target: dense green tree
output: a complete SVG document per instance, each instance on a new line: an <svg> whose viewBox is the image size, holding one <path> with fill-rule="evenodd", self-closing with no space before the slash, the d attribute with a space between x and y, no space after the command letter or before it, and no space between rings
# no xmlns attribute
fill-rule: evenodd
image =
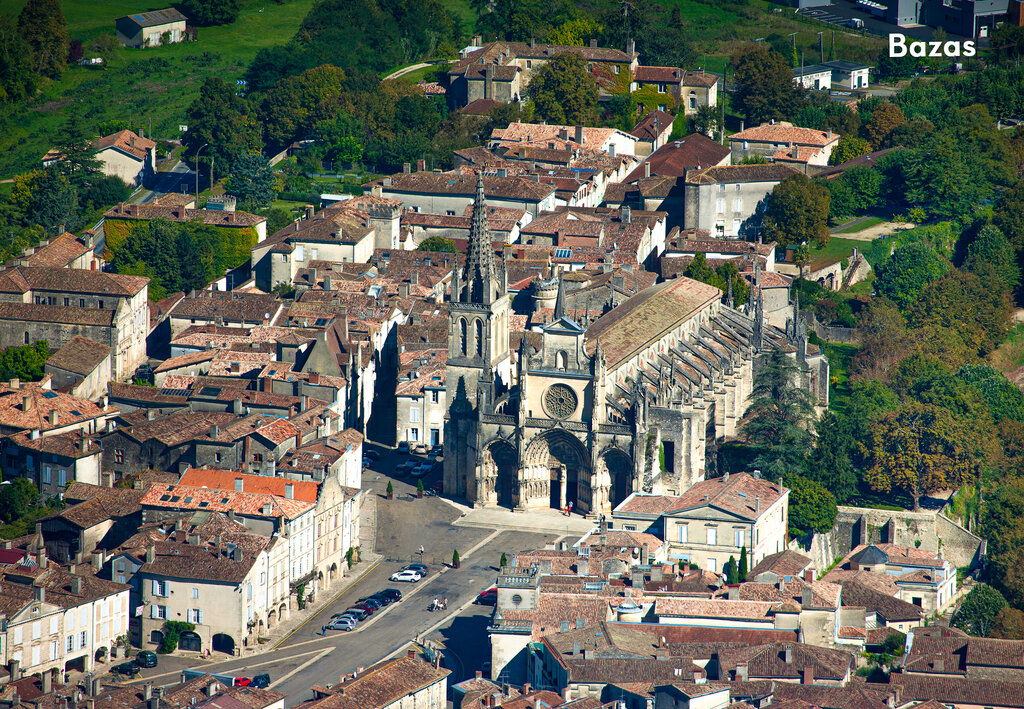
<svg viewBox="0 0 1024 709"><path fill-rule="evenodd" d="M808 457L803 468L803 478L820 484L832 494L835 500L846 502L856 493L857 478L851 459L851 452L856 448L856 441L851 437L847 421L831 411L824 411L814 428L817 435L814 448Z"/></svg>
<svg viewBox="0 0 1024 709"><path fill-rule="evenodd" d="M721 122L718 108L706 105L700 105L693 118L693 128L694 132L702 134L716 140L721 129Z"/></svg>
<svg viewBox="0 0 1024 709"><path fill-rule="evenodd" d="M980 355L987 354L1004 338L1011 321L1012 309L1008 295L996 275L983 279L973 274L957 269L953 269L922 289L913 305L907 311L908 326L919 329L935 328L950 333L956 333L967 347Z"/></svg>
<svg viewBox="0 0 1024 709"><path fill-rule="evenodd" d="M1002 479L999 485L987 492L987 498L982 507L980 534L988 541L988 581L1003 593L1004 597L1015 607L1024 607L1024 478Z"/></svg>
<svg viewBox="0 0 1024 709"><path fill-rule="evenodd" d="M793 536L814 533L826 533L832 529L837 513L836 497L820 483L798 475L790 475L784 478L784 485L790 489L789 502L789 522L790 532Z"/></svg>
<svg viewBox="0 0 1024 709"><path fill-rule="evenodd" d="M1024 639L1024 612L1007 605L1002 608L997 615L991 631L991 637L1002 639L1019 640Z"/></svg>
<svg viewBox="0 0 1024 709"><path fill-rule="evenodd" d="M329 119L320 122L316 127L317 142L322 146L323 157L334 165L341 164L356 164L362 160L363 152L363 128L360 122L345 112L340 110L336 115Z"/></svg>
<svg viewBox="0 0 1024 709"><path fill-rule="evenodd" d="M237 96L233 88L220 78L211 77L202 85L198 96L186 111L189 128L182 141L193 158L204 143L200 159L208 164L213 158L222 174L229 173L235 161L243 155L261 151L260 129L258 123L250 116L250 108L246 100Z"/></svg>
<svg viewBox="0 0 1024 709"><path fill-rule="evenodd" d="M68 179L53 167L43 171L32 192L32 209L30 213L33 221L49 231L57 230L62 225L67 229L72 230L76 227L80 218L77 213L78 197L75 187L69 183Z"/></svg>
<svg viewBox="0 0 1024 709"><path fill-rule="evenodd" d="M533 102L538 114L554 124L567 125L589 125L593 123L599 94L598 86L594 78L588 71L586 61L578 54L567 53L557 55L533 73L526 93Z"/></svg>
<svg viewBox="0 0 1024 709"><path fill-rule="evenodd" d="M48 342L44 340L37 340L34 344L7 348L0 351L0 379L7 381L16 378L25 381L37 381L43 377L45 363L51 354Z"/></svg>
<svg viewBox="0 0 1024 709"><path fill-rule="evenodd" d="M732 263L727 263L712 269L707 263L706 257L702 252L698 252L687 266L682 275L686 277L712 285L722 290L725 295L728 291L731 282L734 305L739 306L749 301L750 285L746 280L740 277L736 268Z"/></svg>
<svg viewBox="0 0 1024 709"><path fill-rule="evenodd" d="M841 178L850 188L854 199L860 204L862 209L866 210L878 205L880 201L883 177L879 171L869 167L857 166L846 170Z"/></svg>
<svg viewBox="0 0 1024 709"><path fill-rule="evenodd" d="M0 13L0 106L24 99L32 94L38 81L32 62L32 49L19 30L16 19L10 15Z"/></svg>
<svg viewBox="0 0 1024 709"><path fill-rule="evenodd" d="M68 53L69 37L65 19L58 0L30 0L23 7L18 17L18 31L27 43L31 52L31 69L38 74L52 78L58 78L66 67Z"/></svg>
<svg viewBox="0 0 1024 709"><path fill-rule="evenodd" d="M968 246L963 268L977 275L988 274L988 268L1002 281L1005 289L1011 291L1020 284L1021 272L1013 246L1003 232L995 226L985 225Z"/></svg>
<svg viewBox="0 0 1024 709"><path fill-rule="evenodd" d="M764 226L770 238L784 247L806 241L816 246L823 247L829 242L829 232L827 221L830 204L830 196L827 188L809 179L800 172L783 180L773 188L764 217Z"/></svg>
<svg viewBox="0 0 1024 709"><path fill-rule="evenodd" d="M65 176L71 184L79 188L88 182L99 173L101 162L96 158L93 135L86 127L78 112L72 112L56 135L54 146L61 157L55 166L56 171Z"/></svg>
<svg viewBox="0 0 1024 709"><path fill-rule="evenodd" d="M748 570L748 561L746 547L744 545L741 549L740 558L738 564L738 573L740 582L744 582L747 580Z"/></svg>
<svg viewBox="0 0 1024 709"><path fill-rule="evenodd" d="M875 287L878 293L886 297L903 309L909 307L916 299L925 286L941 277L952 268L951 264L932 248L922 243L913 243L897 248L885 262L876 267L876 276Z"/></svg>
<svg viewBox="0 0 1024 709"><path fill-rule="evenodd" d="M794 115L804 101L801 91L794 83L791 68L785 57L775 51L756 44L738 53L732 60L735 71L735 80L739 87L733 98L733 107L744 115L749 125L756 125L772 119L782 120Z"/></svg>
<svg viewBox="0 0 1024 709"><path fill-rule="evenodd" d="M284 146L294 140L308 138L318 124L334 119L337 115L345 77L344 71L336 67L324 65L303 72L297 76L282 79L269 90L259 106L264 128L264 139L269 145Z"/></svg>
<svg viewBox="0 0 1024 709"><path fill-rule="evenodd" d="M178 0L176 6L188 19L190 25L207 26L230 24L236 20L239 12L238 0Z"/></svg>
<svg viewBox="0 0 1024 709"><path fill-rule="evenodd" d="M1007 601L998 590L984 583L979 583L974 586L961 603L954 616L951 625L973 636L989 637L995 624L998 613L1007 605Z"/></svg>
<svg viewBox="0 0 1024 709"><path fill-rule="evenodd" d="M249 153L241 156L235 160L232 174L226 185L227 192L235 196L245 211L252 211L267 208L276 196L276 180L273 168L264 156L254 153Z"/></svg>
<svg viewBox="0 0 1024 709"><path fill-rule="evenodd" d="M113 176L94 175L90 179L89 184L84 187L79 196L79 205L86 210L92 210L106 208L129 199L133 191L119 177Z"/></svg>
<svg viewBox="0 0 1024 709"><path fill-rule="evenodd" d="M422 251L439 252L456 253L456 247L452 240L439 236L431 236L423 240L417 248Z"/></svg>
<svg viewBox="0 0 1024 709"><path fill-rule="evenodd" d="M39 496L38 488L28 479L23 477L16 477L0 486L0 518L6 523L10 523L24 516L37 503Z"/></svg>
<svg viewBox="0 0 1024 709"><path fill-rule="evenodd" d="M1024 181L1020 181L996 203L993 215L993 224L1003 232L1017 251L1024 248Z"/></svg>
<svg viewBox="0 0 1024 709"><path fill-rule="evenodd" d="M768 478L779 479L787 472L798 470L809 446L811 435L808 429L813 408L809 393L804 387L795 384L799 375L796 364L782 350L774 349L768 356L763 366L755 377L743 432L750 443L761 448L762 452L752 464L766 470Z"/></svg>
<svg viewBox="0 0 1024 709"><path fill-rule="evenodd" d="M913 76L917 69L920 60L911 56L899 57L890 57L888 49L882 51L875 61L875 71L878 78L885 81Z"/></svg>
<svg viewBox="0 0 1024 709"><path fill-rule="evenodd" d="M997 422L1007 419L1024 422L1024 393L1016 386L1000 371L988 364L966 365L959 370L956 376L977 391L987 404L993 420Z"/></svg>
<svg viewBox="0 0 1024 709"><path fill-rule="evenodd" d="M934 406L911 402L890 413L883 415L873 430L867 445L872 466L865 472L865 479L874 490L881 492L904 491L912 498L914 510L918 510L921 496L944 488L957 488L976 479L984 456L984 444L977 440L970 423L956 418L949 412Z"/></svg>
<svg viewBox="0 0 1024 709"><path fill-rule="evenodd" d="M982 152L946 132L936 132L925 137L917 151L899 151L909 153L906 169L906 199L909 203L922 206L930 216L949 219L972 213L977 205L992 195L995 187L990 170Z"/></svg>
<svg viewBox="0 0 1024 709"><path fill-rule="evenodd" d="M841 137L838 144L831 154L829 161L831 165L838 165L855 158L867 154L871 149L870 144L865 140L856 136L847 134Z"/></svg>

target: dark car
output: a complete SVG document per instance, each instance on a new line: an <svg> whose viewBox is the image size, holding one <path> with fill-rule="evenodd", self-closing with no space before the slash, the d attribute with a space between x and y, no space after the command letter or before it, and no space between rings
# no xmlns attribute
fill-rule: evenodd
<svg viewBox="0 0 1024 709"><path fill-rule="evenodd" d="M479 593L474 602L475 604L482 605L496 605L497 597L497 588L491 588Z"/></svg>
<svg viewBox="0 0 1024 709"><path fill-rule="evenodd" d="M374 603L364 602L355 603L352 608L360 609L366 612L368 616L373 614L379 607Z"/></svg>
<svg viewBox="0 0 1024 709"><path fill-rule="evenodd" d="M388 588L379 592L379 594L386 597L391 599L393 603L402 600L402 594L400 590L392 588Z"/></svg>
<svg viewBox="0 0 1024 709"><path fill-rule="evenodd" d="M401 570L411 570L417 572L421 577L425 577L428 573L428 567L420 563L414 563L406 565Z"/></svg>
<svg viewBox="0 0 1024 709"><path fill-rule="evenodd" d="M371 596L364 599L360 601L360 604L364 604L373 606L374 611L378 610L388 604L382 599Z"/></svg>
<svg viewBox="0 0 1024 709"><path fill-rule="evenodd" d="M158 657L156 653L146 650L142 650L137 653L134 661L139 667L148 668L157 667L158 661Z"/></svg>
<svg viewBox="0 0 1024 709"><path fill-rule="evenodd" d="M262 673L254 676L249 686L256 688L268 688L270 684L270 675L267 673Z"/></svg>
<svg viewBox="0 0 1024 709"><path fill-rule="evenodd" d="M373 595L369 597L369 600L377 601L382 607L388 605L396 600L382 593L378 593Z"/></svg>
<svg viewBox="0 0 1024 709"><path fill-rule="evenodd" d="M125 662L112 667L111 671L113 674L122 675L130 677L134 677L139 674L140 670L139 666L133 661Z"/></svg>

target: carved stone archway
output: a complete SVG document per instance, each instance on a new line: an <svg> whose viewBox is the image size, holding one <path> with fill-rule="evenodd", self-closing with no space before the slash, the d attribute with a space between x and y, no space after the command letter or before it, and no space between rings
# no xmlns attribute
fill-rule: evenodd
<svg viewBox="0 0 1024 709"><path fill-rule="evenodd" d="M561 508L571 503L574 510L585 513L590 511L592 502L590 459L586 447L573 435L563 430L557 429L539 434L531 440L524 458L524 483L528 492L527 499L521 502L521 507L544 507Z"/></svg>

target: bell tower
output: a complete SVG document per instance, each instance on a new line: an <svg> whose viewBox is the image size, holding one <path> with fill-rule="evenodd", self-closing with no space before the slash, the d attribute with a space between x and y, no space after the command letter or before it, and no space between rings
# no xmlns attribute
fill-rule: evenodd
<svg viewBox="0 0 1024 709"><path fill-rule="evenodd" d="M476 487L477 443L480 415L493 413L494 400L507 388L511 378L511 354L509 348L509 334L511 307L504 261L497 263L487 222L487 210L482 173L478 175L467 256L464 266L453 275L449 304L448 358L446 373L446 391L449 410L445 425L445 490L474 502L479 501Z"/></svg>

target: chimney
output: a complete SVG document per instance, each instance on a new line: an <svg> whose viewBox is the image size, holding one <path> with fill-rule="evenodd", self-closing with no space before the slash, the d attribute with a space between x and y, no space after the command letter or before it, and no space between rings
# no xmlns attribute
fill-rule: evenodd
<svg viewBox="0 0 1024 709"><path fill-rule="evenodd" d="M242 550L237 546L233 551L232 556L232 560L240 562L242 561Z"/></svg>
<svg viewBox="0 0 1024 709"><path fill-rule="evenodd" d="M148 682L144 685L143 692L145 701L148 701L152 696L153 682Z"/></svg>
<svg viewBox="0 0 1024 709"><path fill-rule="evenodd" d="M582 145L584 142L584 130L583 126L575 126L575 136L574 138L575 142Z"/></svg>
<svg viewBox="0 0 1024 709"><path fill-rule="evenodd" d="M52 693L52 688L53 670L45 670L41 675L42 687L41 687L43 695Z"/></svg>
<svg viewBox="0 0 1024 709"><path fill-rule="evenodd" d="M531 692L532 686L530 683L524 683L522 690L522 695L526 696Z"/></svg>
<svg viewBox="0 0 1024 709"><path fill-rule="evenodd" d="M10 388L13 389L19 389L20 385L20 379L18 378L12 378L10 381Z"/></svg>
<svg viewBox="0 0 1024 709"><path fill-rule="evenodd" d="M192 545L197 546L200 544L201 538L199 534L191 534L188 539L188 543Z"/></svg>
<svg viewBox="0 0 1024 709"><path fill-rule="evenodd" d="M482 671L480 670L476 670L475 673L475 678L478 679L482 679Z"/></svg>
<svg viewBox="0 0 1024 709"><path fill-rule="evenodd" d="M81 577L76 575L72 577L71 590L74 595L81 595L82 591L82 581Z"/></svg>
<svg viewBox="0 0 1024 709"><path fill-rule="evenodd" d="M793 658L793 647L791 643L786 643L784 647L784 662L787 664L792 664Z"/></svg>
<svg viewBox="0 0 1024 709"><path fill-rule="evenodd" d="M572 647L572 656L576 656L580 655L581 651L581 645L579 641L574 641Z"/></svg>
<svg viewBox="0 0 1024 709"><path fill-rule="evenodd" d="M102 688L101 679L98 677L96 677L91 680L92 690L91 696L98 696Z"/></svg>
<svg viewBox="0 0 1024 709"><path fill-rule="evenodd" d="M621 218L624 223L631 223L631 209L628 205L622 206L621 214Z"/></svg>
<svg viewBox="0 0 1024 709"><path fill-rule="evenodd" d="M211 439L219 437L219 426L215 424L211 424L210 429L209 436Z"/></svg>
<svg viewBox="0 0 1024 709"><path fill-rule="evenodd" d="M426 170L425 159L417 159L416 168L417 172L422 172Z"/></svg>
<svg viewBox="0 0 1024 709"><path fill-rule="evenodd" d="M748 666L746 662L736 664L735 673L735 681L747 681L749 676L748 671Z"/></svg>
<svg viewBox="0 0 1024 709"><path fill-rule="evenodd" d="M313 218L315 214L315 206L307 204L304 208L305 215L305 219L309 220Z"/></svg>
<svg viewBox="0 0 1024 709"><path fill-rule="evenodd" d="M240 477L236 477L234 481L234 490L237 492L244 492L244 478Z"/></svg>
<svg viewBox="0 0 1024 709"><path fill-rule="evenodd" d="M635 52L635 44L632 39L628 39L626 43L626 54L632 56Z"/></svg>
<svg viewBox="0 0 1024 709"><path fill-rule="evenodd" d="M408 649L407 652L407 658L411 660L416 658L416 650L414 649Z"/></svg>
<svg viewBox="0 0 1024 709"><path fill-rule="evenodd" d="M801 675L801 684L808 685L813 685L813 668L807 667L802 670Z"/></svg>
<svg viewBox="0 0 1024 709"><path fill-rule="evenodd" d="M597 48L598 44L596 39L591 39L590 42L590 48Z"/></svg>
<svg viewBox="0 0 1024 709"><path fill-rule="evenodd" d="M644 164L644 177L648 177L648 179L651 175L651 165L649 161L645 161Z"/></svg>
<svg viewBox="0 0 1024 709"><path fill-rule="evenodd" d="M21 411L28 411L31 404L31 396L28 394L22 394L22 404Z"/></svg>
<svg viewBox="0 0 1024 709"><path fill-rule="evenodd" d="M21 679L21 674L20 661L16 659L11 659L8 665L8 668L10 677L10 681L16 681Z"/></svg>
<svg viewBox="0 0 1024 709"><path fill-rule="evenodd" d="M159 697L154 696L149 699L147 703L147 709L159 709L160 701Z"/></svg>
<svg viewBox="0 0 1024 709"><path fill-rule="evenodd" d="M933 670L938 673L945 673L944 658L938 657L933 660Z"/></svg>
<svg viewBox="0 0 1024 709"><path fill-rule="evenodd" d="M285 499L294 499L294 487L293 483L285 483Z"/></svg>
<svg viewBox="0 0 1024 709"><path fill-rule="evenodd" d="M804 570L803 575L804 580L809 583L814 581L814 570L809 568Z"/></svg>
<svg viewBox="0 0 1024 709"><path fill-rule="evenodd" d="M145 559L147 564L152 564L155 560L155 546L151 544L147 546Z"/></svg>
<svg viewBox="0 0 1024 709"><path fill-rule="evenodd" d="M801 608L810 608L813 604L813 589L809 586L805 586L801 592Z"/></svg>
<svg viewBox="0 0 1024 709"><path fill-rule="evenodd" d="M403 164L403 174L411 174L411 164L407 162Z"/></svg>
<svg viewBox="0 0 1024 709"><path fill-rule="evenodd" d="M94 571L99 572L103 565L104 559L103 554L100 550L95 550L92 555L92 564Z"/></svg>
<svg viewBox="0 0 1024 709"><path fill-rule="evenodd" d="M589 576L589 560L584 558L578 558L577 561L577 575L582 577L585 576Z"/></svg>
<svg viewBox="0 0 1024 709"><path fill-rule="evenodd" d="M728 600L739 600L739 587L730 587L728 590Z"/></svg>
<svg viewBox="0 0 1024 709"><path fill-rule="evenodd" d="M761 509L760 500L760 496L758 495L756 496L755 497L755 512L759 515L760 515Z"/></svg>

